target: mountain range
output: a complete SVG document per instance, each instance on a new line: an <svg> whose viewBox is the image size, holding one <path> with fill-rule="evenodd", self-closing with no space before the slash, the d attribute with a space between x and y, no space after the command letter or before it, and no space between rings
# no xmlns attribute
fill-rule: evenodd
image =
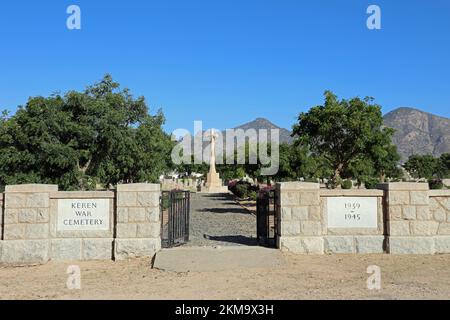
<svg viewBox="0 0 450 320"><path fill-rule="evenodd" d="M450 119L431 114L414 108L399 108L387 113L384 117L384 121L385 125L396 130L393 138L393 142L397 147L402 161L406 161L411 154L431 154L437 157L444 153L450 153Z"/></svg>
<svg viewBox="0 0 450 320"><path fill-rule="evenodd" d="M450 153L450 119L431 114L417 109L403 107L394 110L386 114L383 118L386 126L395 129L395 133L393 139L393 143L397 146L402 162L406 161L411 154L431 154L437 157L444 153ZM246 130L252 128L257 130L262 129L280 129L280 142L292 143L291 131L281 128L264 118L257 118L256 120L239 126L234 129Z"/></svg>

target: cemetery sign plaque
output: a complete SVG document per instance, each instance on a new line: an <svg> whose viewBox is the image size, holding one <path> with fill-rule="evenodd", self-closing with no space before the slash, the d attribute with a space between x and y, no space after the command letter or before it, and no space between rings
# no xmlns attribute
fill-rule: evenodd
<svg viewBox="0 0 450 320"><path fill-rule="evenodd" d="M58 199L58 206L57 229L59 231L96 231L109 230L110 226L109 217L110 213L109 206L109 199Z"/></svg>

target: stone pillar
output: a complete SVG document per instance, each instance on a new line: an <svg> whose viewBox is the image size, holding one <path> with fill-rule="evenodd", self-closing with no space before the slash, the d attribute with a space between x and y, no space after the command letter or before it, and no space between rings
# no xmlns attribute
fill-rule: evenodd
<svg viewBox="0 0 450 320"><path fill-rule="evenodd" d="M3 207L4 203L4 194L2 193L0 193L0 262L2 262L2 254L3 240L3 229L4 217L3 213L4 213Z"/></svg>
<svg viewBox="0 0 450 320"><path fill-rule="evenodd" d="M320 204L320 185L317 183L293 182L288 182L284 183L277 183L276 188L277 195L278 231L278 247L283 251L288 251L296 253L301 253L322 254L324 251L324 243L323 239L324 227L322 223Z"/></svg>
<svg viewBox="0 0 450 320"><path fill-rule="evenodd" d="M4 212L3 208L4 204L4 194L2 193L0 193L0 258L1 256L1 240L3 240L3 230L4 216L3 214Z"/></svg>
<svg viewBox="0 0 450 320"><path fill-rule="evenodd" d="M15 186L6 186L4 198L4 228L1 261L5 263L39 263L48 261L49 257L49 221L50 193L58 190L58 186L54 185L19 185Z"/></svg>
<svg viewBox="0 0 450 320"><path fill-rule="evenodd" d="M443 189L441 190L429 190L430 202L430 214L438 224L439 222L438 236L435 237L435 250L437 254L450 254L450 189Z"/></svg>
<svg viewBox="0 0 450 320"><path fill-rule="evenodd" d="M435 237L438 233L439 222L435 221L430 213L429 203L430 204L428 183L390 183L380 185L380 188L386 191L387 212L386 213L386 227L388 239L388 252L392 254L435 254Z"/></svg>
<svg viewBox="0 0 450 320"><path fill-rule="evenodd" d="M136 257L152 257L161 247L160 197L160 184L126 184L117 186L117 214L116 221L115 258L119 260Z"/></svg>

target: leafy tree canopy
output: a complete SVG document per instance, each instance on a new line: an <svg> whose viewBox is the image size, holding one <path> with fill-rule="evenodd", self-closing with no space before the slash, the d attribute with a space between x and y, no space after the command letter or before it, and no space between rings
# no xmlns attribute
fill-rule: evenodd
<svg viewBox="0 0 450 320"><path fill-rule="evenodd" d="M108 186L112 184L150 181L156 181L161 173L168 169L172 144L170 137L163 130L164 116L160 110L154 115L149 114L144 97L134 98L127 89L121 89L118 83L114 82L110 75L106 75L100 82L88 87L84 92L71 91L63 95L56 94L49 97L33 97L10 118L3 117L0 123L0 184L37 183L57 183L63 190L92 189L98 182Z"/></svg>
<svg viewBox="0 0 450 320"><path fill-rule="evenodd" d="M383 126L381 107L373 102L373 98L355 98L348 100L339 100L331 91L325 91L325 105L313 107L308 112L299 114L298 123L293 126L293 134L296 138L296 144L306 146L311 150L313 157L318 157L324 160L332 171L331 179L337 184L341 178L359 178L376 175L382 180L388 175L399 175L397 164L399 157L396 148L391 141L394 130Z"/></svg>
<svg viewBox="0 0 450 320"><path fill-rule="evenodd" d="M279 181L297 181L301 179L314 181L325 176L329 176L331 173L323 158L317 157L312 157L309 149L305 146L294 146L284 143L280 145L280 161L279 170L277 174L274 178Z"/></svg>
<svg viewBox="0 0 450 320"><path fill-rule="evenodd" d="M450 174L450 154L446 153L448 154L443 154L438 158L433 157L432 155L414 155L410 156L408 160L404 165L405 170L407 170L412 177L418 179L424 178L428 180L435 179L440 179L448 177Z"/></svg>

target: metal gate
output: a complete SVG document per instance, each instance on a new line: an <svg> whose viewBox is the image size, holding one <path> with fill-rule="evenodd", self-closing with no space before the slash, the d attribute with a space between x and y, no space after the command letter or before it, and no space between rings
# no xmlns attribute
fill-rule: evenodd
<svg viewBox="0 0 450 320"><path fill-rule="evenodd" d="M173 191L163 191L161 197L160 205L161 209L161 221L162 225L161 234L162 248L169 248L183 245L189 241L189 224L190 202L190 191L183 191L175 190Z"/></svg>
<svg viewBox="0 0 450 320"><path fill-rule="evenodd" d="M259 245L263 246L272 247L276 247L277 239L277 230L278 224L276 199L277 193L271 190L272 191L260 191L257 198L257 240Z"/></svg>

